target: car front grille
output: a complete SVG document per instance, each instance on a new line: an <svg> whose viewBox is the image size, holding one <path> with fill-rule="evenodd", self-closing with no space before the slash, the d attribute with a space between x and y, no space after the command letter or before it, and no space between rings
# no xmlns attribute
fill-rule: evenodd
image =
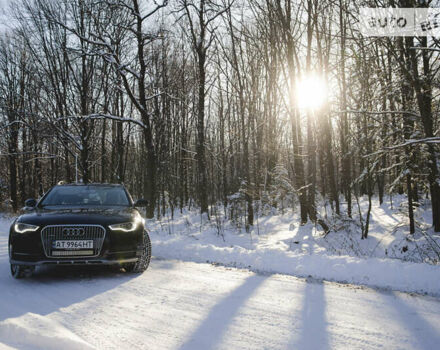
<svg viewBox="0 0 440 350"><path fill-rule="evenodd" d="M97 256L100 254L105 237L106 229L100 225L47 225L41 231L41 237L44 250L47 257L65 258L74 256L79 257L90 257ZM53 249L53 241L72 241L93 240L93 248L79 249Z"/></svg>

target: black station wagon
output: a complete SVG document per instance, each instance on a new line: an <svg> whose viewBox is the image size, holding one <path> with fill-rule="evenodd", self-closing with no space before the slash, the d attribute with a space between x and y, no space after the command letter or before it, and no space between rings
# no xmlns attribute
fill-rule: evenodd
<svg viewBox="0 0 440 350"><path fill-rule="evenodd" d="M148 233L144 226L144 221L136 207L146 206L146 200L140 199L135 204L124 186L117 184L63 184L52 187L38 202L32 198L26 201L25 213L17 218L11 225L9 237L9 253L12 277L19 278L29 275L34 271L36 266L49 264L56 265L89 264L102 265L117 264L123 267L127 272L142 272L146 270L149 264L151 256L151 245Z"/></svg>

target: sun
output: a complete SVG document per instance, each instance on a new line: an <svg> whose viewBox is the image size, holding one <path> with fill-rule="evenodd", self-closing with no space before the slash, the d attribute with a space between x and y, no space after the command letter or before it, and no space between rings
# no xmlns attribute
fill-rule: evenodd
<svg viewBox="0 0 440 350"><path fill-rule="evenodd" d="M304 109L311 109L313 110L318 109L324 104L327 99L327 88L326 84L324 80L318 76L312 74L305 77L297 82L296 87L296 97L299 108Z"/></svg>

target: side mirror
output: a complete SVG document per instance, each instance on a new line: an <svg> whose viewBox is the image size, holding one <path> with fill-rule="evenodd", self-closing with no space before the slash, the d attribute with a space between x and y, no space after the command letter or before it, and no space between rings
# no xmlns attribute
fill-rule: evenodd
<svg viewBox="0 0 440 350"><path fill-rule="evenodd" d="M32 208L34 208L36 206L37 202L35 199L31 198L25 201L25 207Z"/></svg>
<svg viewBox="0 0 440 350"><path fill-rule="evenodd" d="M139 199L135 202L134 207L146 207L148 204L148 200L144 199Z"/></svg>

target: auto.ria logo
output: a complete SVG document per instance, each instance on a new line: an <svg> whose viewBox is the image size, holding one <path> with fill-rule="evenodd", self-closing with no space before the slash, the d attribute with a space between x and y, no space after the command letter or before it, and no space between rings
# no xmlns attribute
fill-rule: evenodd
<svg viewBox="0 0 440 350"><path fill-rule="evenodd" d="M401 36L440 36L440 8L360 8L359 25L360 33L365 36Z"/></svg>

